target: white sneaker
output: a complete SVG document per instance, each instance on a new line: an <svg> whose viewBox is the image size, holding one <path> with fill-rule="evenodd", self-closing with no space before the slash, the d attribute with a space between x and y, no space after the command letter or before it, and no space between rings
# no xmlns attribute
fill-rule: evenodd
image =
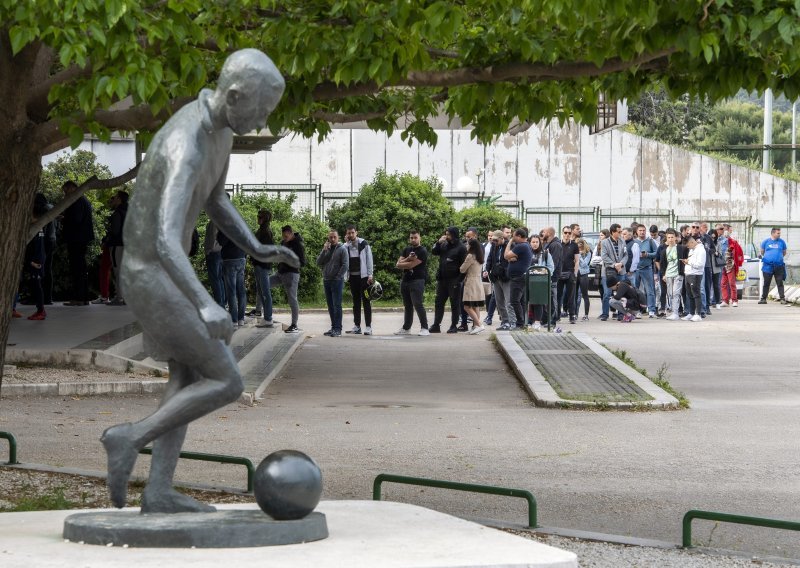
<svg viewBox="0 0 800 568"><path fill-rule="evenodd" d="M270 328L274 326L273 320L263 320L255 326L258 328Z"/></svg>
<svg viewBox="0 0 800 568"><path fill-rule="evenodd" d="M361 334L362 332L361 328L359 326L355 326L350 330L348 330L344 333L351 334Z"/></svg>
<svg viewBox="0 0 800 568"><path fill-rule="evenodd" d="M715 306L718 310L722 309L722 304L720 303Z"/></svg>
<svg viewBox="0 0 800 568"><path fill-rule="evenodd" d="M370 326L367 326L364 328L363 335L372 335L372 329Z"/></svg>
<svg viewBox="0 0 800 568"><path fill-rule="evenodd" d="M702 321L702 317L700 315L696 314L695 315L691 317L690 321L694 322L698 322Z"/></svg>
<svg viewBox="0 0 800 568"><path fill-rule="evenodd" d="M733 301L731 305L731 307L738 307L738 303L737 301Z"/></svg>
<svg viewBox="0 0 800 568"><path fill-rule="evenodd" d="M541 328L541 323L537 321L533 325L533 330L535 331L539 331Z"/></svg>
<svg viewBox="0 0 800 568"><path fill-rule="evenodd" d="M421 328L418 334L420 336L429 336L430 334L429 330L426 328Z"/></svg>
<svg viewBox="0 0 800 568"><path fill-rule="evenodd" d="M409 335L411 331L404 328L401 327L400 329L395 332L394 331L394 335Z"/></svg>
<svg viewBox="0 0 800 568"><path fill-rule="evenodd" d="M674 313L669 316L666 317L667 320L672 320L672 321L680 319L677 313Z"/></svg>
<svg viewBox="0 0 800 568"><path fill-rule="evenodd" d="M684 321L691 321L693 316L692 314L688 314L682 318L680 318Z"/></svg>
<svg viewBox="0 0 800 568"><path fill-rule="evenodd" d="M471 330L467 333L474 335L482 332L486 329L482 326L477 327L473 326Z"/></svg>
<svg viewBox="0 0 800 568"><path fill-rule="evenodd" d="M244 327L245 323L245 320L239 320L238 323L238 327Z"/></svg>

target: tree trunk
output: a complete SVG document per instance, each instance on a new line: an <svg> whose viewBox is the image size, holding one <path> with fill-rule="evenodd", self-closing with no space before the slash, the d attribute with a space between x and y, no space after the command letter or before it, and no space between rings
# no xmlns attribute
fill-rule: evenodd
<svg viewBox="0 0 800 568"><path fill-rule="evenodd" d="M0 134L0 228L0 250L2 254L0 258L0 396L2 392L2 373L9 333L13 299L18 290L27 239L27 232L31 222L34 197L37 191L41 172L41 154L17 138Z"/></svg>

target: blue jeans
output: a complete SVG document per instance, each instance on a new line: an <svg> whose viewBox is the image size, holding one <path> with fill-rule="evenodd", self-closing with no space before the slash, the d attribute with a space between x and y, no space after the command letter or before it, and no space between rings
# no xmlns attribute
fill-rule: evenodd
<svg viewBox="0 0 800 568"><path fill-rule="evenodd" d="M706 267L702 276L700 285L701 291L701 313L709 313L709 302L712 298L711 297L712 293L711 288L711 267Z"/></svg>
<svg viewBox="0 0 800 568"><path fill-rule="evenodd" d="M653 266L642 268L637 269L637 283L639 287L644 287L647 299L647 306L648 312L653 313L656 311L655 298L654 279Z"/></svg>
<svg viewBox="0 0 800 568"><path fill-rule="evenodd" d="M222 263L226 295L231 318L234 323L244 319L247 300L244 282L245 258L237 259L223 260Z"/></svg>
<svg viewBox="0 0 800 568"><path fill-rule="evenodd" d="M212 291L212 295L214 299L220 306L225 307L226 303L225 288L222 272L222 261L220 252L212 252L205 256L208 276Z"/></svg>
<svg viewBox="0 0 800 568"><path fill-rule="evenodd" d="M606 277L601 277L602 296L601 307L601 316L609 317L610 305L610 299L612 294L612 290L606 286Z"/></svg>
<svg viewBox="0 0 800 568"><path fill-rule="evenodd" d="M272 320L273 314L273 310L270 283L270 272L267 268L256 265L255 264L254 269L257 287L261 299L262 309L262 315L264 320Z"/></svg>
<svg viewBox="0 0 800 568"><path fill-rule="evenodd" d="M331 321L331 330L342 332L342 303L344 280L323 280L326 301Z"/></svg>

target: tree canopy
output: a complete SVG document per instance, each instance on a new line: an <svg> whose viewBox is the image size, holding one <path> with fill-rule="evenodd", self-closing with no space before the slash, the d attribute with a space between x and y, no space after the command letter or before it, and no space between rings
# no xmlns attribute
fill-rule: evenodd
<svg viewBox="0 0 800 568"><path fill-rule="evenodd" d="M741 87L751 91L769 87L793 100L800 92L800 0L677 0L670 2L631 0L524 0L513 2L490 0L388 0L380 3L367 0L232 0L223 2L132 0L1 0L3 30L0 47L4 95L17 91L7 112L33 121L36 146L44 149L80 141L87 130L102 136L113 130L135 131L156 128L165 115L194 97L201 87L213 82L226 53L240 47L257 47L268 53L287 77L287 94L268 124L274 133L286 128L307 134L325 134L333 123L365 119L372 128L390 131L402 127L404 135L431 143L436 137L426 120L442 111L474 126L474 134L483 141L506 130L515 121L532 122L553 117L591 123L601 91L611 100L633 97L659 82L672 94L707 95L712 101L734 95ZM24 72L23 82L9 74L10 66Z"/></svg>

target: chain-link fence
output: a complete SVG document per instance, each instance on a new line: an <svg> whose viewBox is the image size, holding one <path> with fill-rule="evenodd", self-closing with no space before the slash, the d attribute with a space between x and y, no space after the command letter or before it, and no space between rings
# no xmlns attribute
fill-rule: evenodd
<svg viewBox="0 0 800 568"><path fill-rule="evenodd" d="M226 184L225 189L226 191L235 195L242 194L252 194L259 193L266 194L271 197L287 197L288 195L295 194L296 198L292 206L294 211L299 212L303 210L308 210L321 217L322 213L321 184Z"/></svg>
<svg viewBox="0 0 800 568"><path fill-rule="evenodd" d="M559 208L529 208L525 209L525 215L524 219L527 227L532 231L537 232L543 228L550 227L554 227L559 235L563 226L578 223L583 231L589 232L599 230L598 224L599 208L595 207Z"/></svg>
<svg viewBox="0 0 800 568"><path fill-rule="evenodd" d="M674 226L675 220L674 212L671 210L655 210L636 208L616 208L614 209L603 209L600 213L600 225L598 229L603 228L607 228L612 224L616 223L623 227L629 227L635 222L646 226L649 230L650 226L656 225L660 231Z"/></svg>

